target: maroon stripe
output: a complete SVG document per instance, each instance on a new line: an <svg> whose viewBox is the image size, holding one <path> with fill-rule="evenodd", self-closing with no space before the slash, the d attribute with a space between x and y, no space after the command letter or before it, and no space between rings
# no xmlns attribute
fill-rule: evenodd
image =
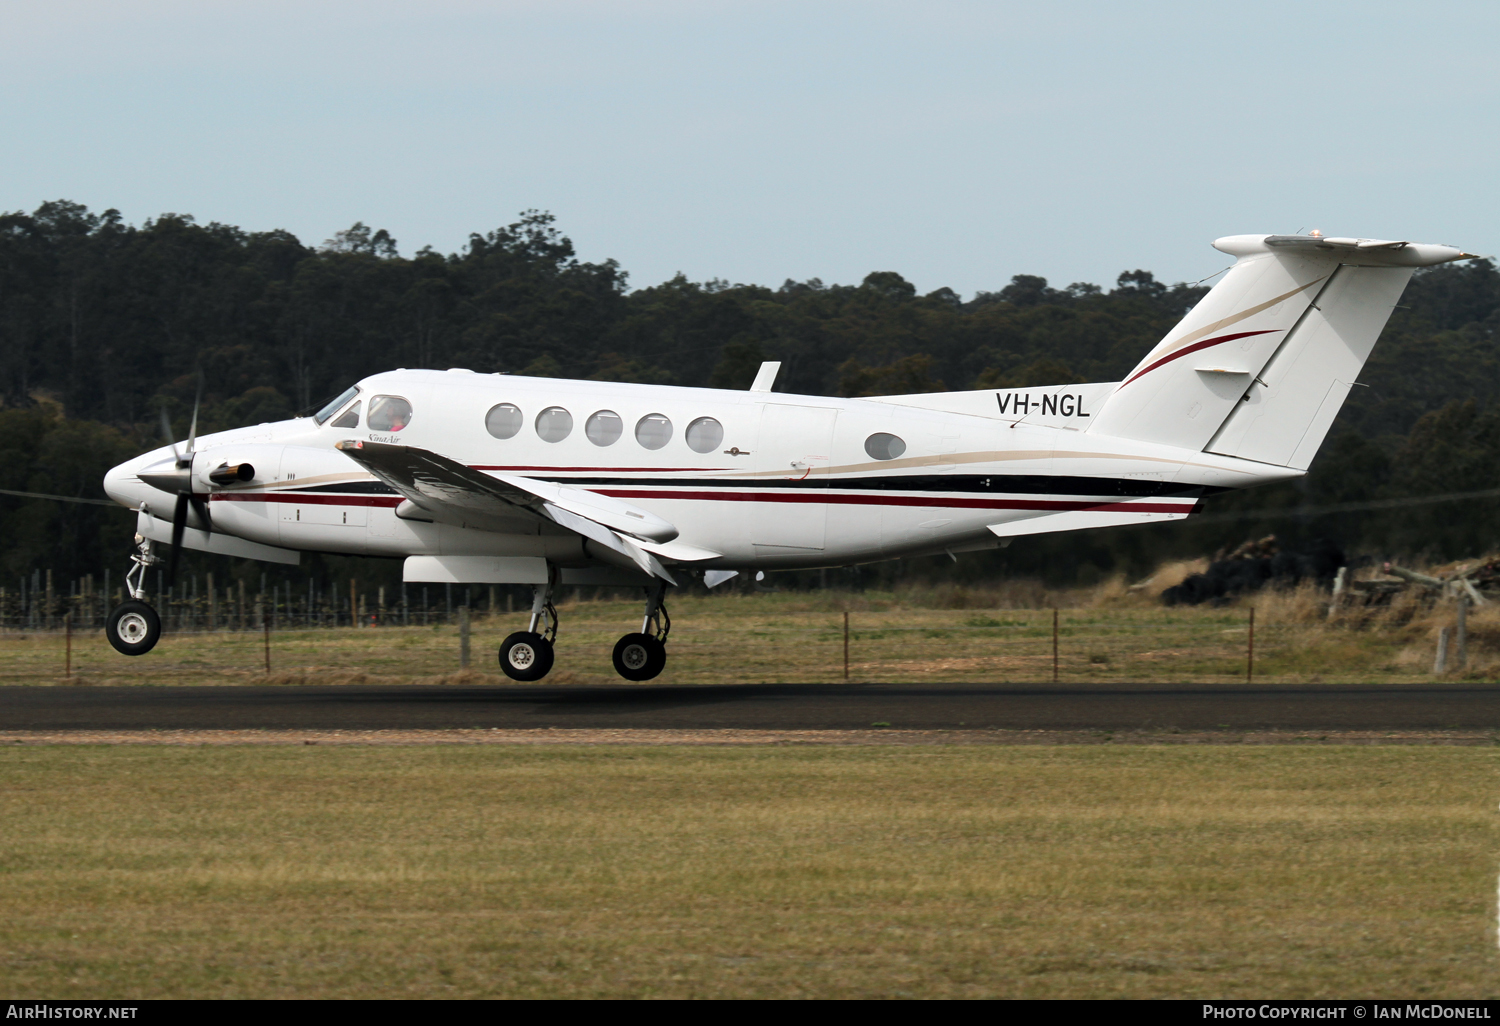
<svg viewBox="0 0 1500 1026"><path fill-rule="evenodd" d="M1191 513L1197 501L1188 504L1156 503L1125 503L1110 501L1094 501L972 499L930 496L895 496L801 493L779 494L748 492L641 491L595 489L601 494L623 498L683 499L705 501L776 502L878 505L1011 510L1130 512L1155 513Z"/></svg>
<svg viewBox="0 0 1500 1026"><path fill-rule="evenodd" d="M731 467L708 468L696 467L692 468L670 467L579 467L471 465L471 469L486 471L530 472L555 472L578 473L584 472L661 473L694 472L716 472L735 469Z"/></svg>
<svg viewBox="0 0 1500 1026"><path fill-rule="evenodd" d="M1102 501L975 499L931 496L896 496L801 493L778 494L756 492L596 490L600 494L623 498L643 498L714 501L846 504L1004 510L1127 512L1152 513L1191 513L1196 503L1129 503ZM211 501L263 502L394 508L404 500L399 496L379 496L299 495L283 493L223 493L211 495Z"/></svg>
<svg viewBox="0 0 1500 1026"><path fill-rule="evenodd" d="M1197 351L1222 343L1246 337L1277 331L1284 329L1265 329L1263 330L1235 333L1203 340L1186 347L1156 361L1134 375L1122 384L1121 388L1153 370L1168 363Z"/></svg>
<svg viewBox="0 0 1500 1026"><path fill-rule="evenodd" d="M311 505L360 506L394 508L404 500L402 496L383 496L322 494L318 495L258 492L254 493L218 493L210 496L210 501L263 502Z"/></svg>

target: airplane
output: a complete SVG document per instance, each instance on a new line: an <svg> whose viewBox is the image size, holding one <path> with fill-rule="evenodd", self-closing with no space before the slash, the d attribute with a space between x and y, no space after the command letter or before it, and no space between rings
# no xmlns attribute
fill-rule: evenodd
<svg viewBox="0 0 1500 1026"><path fill-rule="evenodd" d="M502 672L518 681L540 680L554 665L558 588L571 585L641 586L646 594L640 628L619 638L613 668L628 681L652 680L667 664L667 589L695 577L711 588L737 575L996 548L1028 535L1185 519L1211 494L1304 475L1414 270L1475 256L1445 245L1324 236L1239 234L1212 243L1237 262L1121 382L848 398L773 392L779 363L766 362L747 391L543 378L449 370L394 370L363 378L312 416L196 436L197 407L184 449L170 443L111 469L103 484L110 498L138 512L128 600L110 614L106 636L126 656L149 653L161 635L160 618L146 601L145 570L166 561L171 579L181 548L294 565L303 551L401 557L408 582L529 585L534 593L527 628L506 636L497 654Z"/></svg>

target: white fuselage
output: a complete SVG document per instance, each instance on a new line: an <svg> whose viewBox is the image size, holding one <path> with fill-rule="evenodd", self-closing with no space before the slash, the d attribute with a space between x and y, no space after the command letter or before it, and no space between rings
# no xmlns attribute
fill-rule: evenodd
<svg viewBox="0 0 1500 1026"><path fill-rule="evenodd" d="M358 396L323 421L304 418L211 434L197 440L193 489L209 501L213 531L281 549L387 556L540 556L563 566L591 562L577 535L549 525L507 533L410 513L397 494L333 446L348 439L416 446L479 470L568 484L613 497L659 516L678 528L676 543L719 555L692 563L702 569L777 569L844 565L910 555L971 550L998 545L996 525L1077 512L1119 514L1121 523L1187 514L1204 493L1296 476L1299 471L1152 443L1089 434L1082 395L1061 405L1067 415L1041 420L970 400L960 413L888 401L420 370L397 370L364 379ZM135 474L173 456L166 446L113 469L104 482L112 499L170 521L174 497L145 484ZM410 404L410 417L396 431L370 428L370 403L379 396L398 397ZM519 408L519 430L504 439L486 428L486 416L501 403ZM548 442L539 431L538 416L552 407L566 410L572 423L564 438ZM254 479L222 486L207 482L209 469L226 464L253 464ZM619 434L609 445L590 440L589 419L599 410L616 415ZM711 426L692 437L701 453L689 445L688 427L707 417L723 428L717 441ZM876 434L896 436L904 449L891 445L866 447ZM353 428L345 411L358 400L364 406ZM546 422L555 436L567 418L552 413Z"/></svg>

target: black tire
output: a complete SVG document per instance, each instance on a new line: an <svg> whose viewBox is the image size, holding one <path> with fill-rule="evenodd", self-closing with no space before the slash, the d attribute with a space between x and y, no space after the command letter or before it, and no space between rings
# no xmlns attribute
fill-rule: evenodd
<svg viewBox="0 0 1500 1026"><path fill-rule="evenodd" d="M144 602L132 600L122 604L112 611L106 622L106 635L111 645L120 653L130 656L144 655L153 649L161 634L161 624L159 616L153 608Z"/></svg>
<svg viewBox="0 0 1500 1026"><path fill-rule="evenodd" d="M616 672L625 679L633 681L645 681L657 677L665 667L667 656L664 644L656 638L646 634L634 633L621 637L613 649L612 660Z"/></svg>
<svg viewBox="0 0 1500 1026"><path fill-rule="evenodd" d="M501 645L498 656L501 669L510 678L519 681L536 681L547 675L554 663L554 652L552 644L540 635L532 632L517 632L508 636Z"/></svg>

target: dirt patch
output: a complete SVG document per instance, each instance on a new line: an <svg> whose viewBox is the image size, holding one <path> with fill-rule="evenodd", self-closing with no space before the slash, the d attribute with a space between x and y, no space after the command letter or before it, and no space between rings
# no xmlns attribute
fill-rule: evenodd
<svg viewBox="0 0 1500 1026"><path fill-rule="evenodd" d="M1500 736L1487 731L1330 731L1308 732L1274 731L1177 731L921 730L880 729L842 730L502 729L475 728L436 730L142 730L0 731L0 745L162 745L183 746L308 745L585 745L718 745L739 746L784 745L1383 745L1491 746L1500 743Z"/></svg>

